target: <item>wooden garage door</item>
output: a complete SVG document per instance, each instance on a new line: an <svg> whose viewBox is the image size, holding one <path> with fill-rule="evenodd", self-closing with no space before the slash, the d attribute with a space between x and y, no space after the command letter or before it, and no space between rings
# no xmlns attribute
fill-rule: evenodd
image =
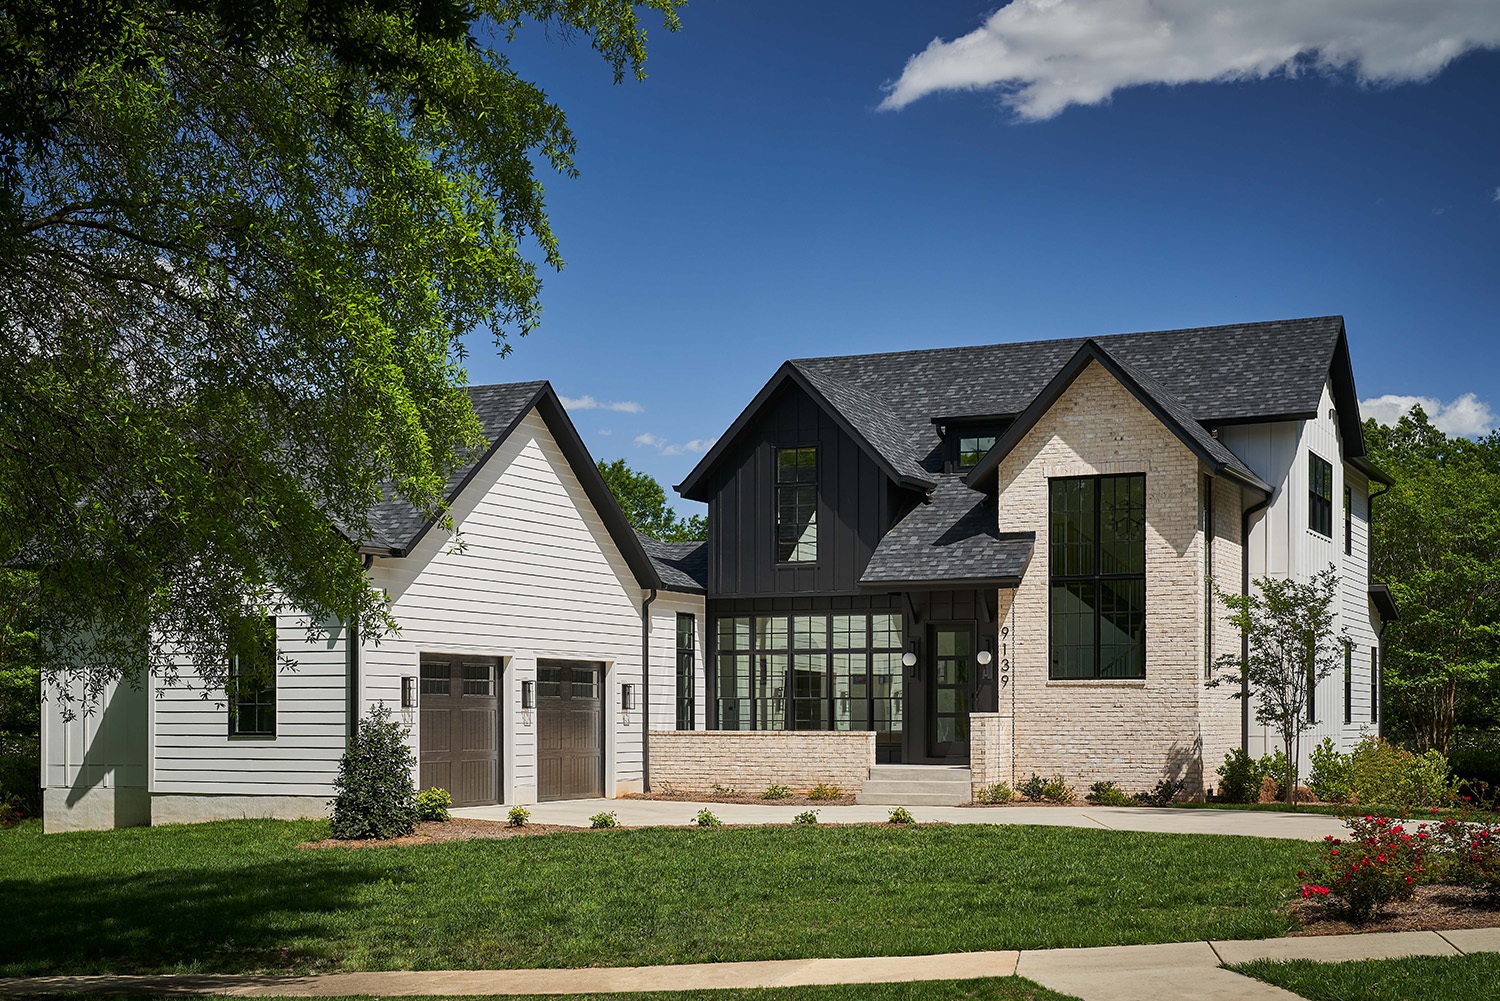
<svg viewBox="0 0 1500 1001"><path fill-rule="evenodd" d="M449 790L455 806L498 804L500 796L498 684L500 665L499 659L423 654L420 663L420 734L419 769L421 789L440 787Z"/></svg>
<svg viewBox="0 0 1500 1001"><path fill-rule="evenodd" d="M580 662L539 661L537 691L538 729L538 796L541 801L598 797L603 795L603 741L602 664Z"/></svg>

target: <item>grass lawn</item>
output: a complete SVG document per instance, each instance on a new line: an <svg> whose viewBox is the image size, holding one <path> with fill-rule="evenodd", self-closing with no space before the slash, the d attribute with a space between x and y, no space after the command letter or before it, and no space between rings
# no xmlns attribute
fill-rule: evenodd
<svg viewBox="0 0 1500 1001"><path fill-rule="evenodd" d="M1289 930L1283 910L1308 845L1289 840L993 825L618 830L368 850L301 850L296 844L326 835L325 823L235 822L43 836L33 821L0 834L0 975L113 972L204 972L553 967L909 954L1266 937Z"/></svg>
<svg viewBox="0 0 1500 1001"><path fill-rule="evenodd" d="M1492 1001L1496 996L1496 984L1500 979L1500 954L1477 953L1453 957L1420 957L1335 963L1257 961L1230 969L1290 990L1312 1001L1412 1001L1428 999L1447 1001Z"/></svg>
<svg viewBox="0 0 1500 1001"><path fill-rule="evenodd" d="M1070 996L1050 991L1030 981L1016 977L954 981L826 986L809 986L755 989L571 995L423 998L422 1001L1077 1001ZM125 997L92 994L52 996L58 1001L182 1001L183 995L159 996L147 999L138 995ZM317 1001L382 1001L373 997L324 998ZM257 1001L308 1001L304 998L285 999L262 998Z"/></svg>

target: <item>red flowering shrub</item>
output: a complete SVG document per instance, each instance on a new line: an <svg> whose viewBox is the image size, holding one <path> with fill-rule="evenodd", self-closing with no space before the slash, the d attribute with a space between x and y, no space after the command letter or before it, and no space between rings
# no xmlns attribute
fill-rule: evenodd
<svg viewBox="0 0 1500 1001"><path fill-rule="evenodd" d="M1393 901L1408 899L1415 885L1427 877L1427 852L1433 836L1424 823L1414 832L1384 817L1366 816L1344 820L1351 833L1348 840L1327 836L1318 865L1312 873L1299 873L1299 878L1304 879L1302 895L1306 897L1333 897L1353 922L1362 923L1378 915Z"/></svg>
<svg viewBox="0 0 1500 1001"><path fill-rule="evenodd" d="M1444 881L1482 889L1493 899L1500 899L1500 827L1492 827L1487 824L1461 821L1449 815L1436 824L1433 839L1440 852L1440 869Z"/></svg>

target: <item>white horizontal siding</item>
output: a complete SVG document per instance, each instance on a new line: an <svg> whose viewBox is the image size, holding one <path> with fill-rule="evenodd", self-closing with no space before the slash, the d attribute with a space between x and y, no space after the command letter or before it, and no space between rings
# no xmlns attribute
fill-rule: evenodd
<svg viewBox="0 0 1500 1001"><path fill-rule="evenodd" d="M650 728L670 730L676 727L676 621L678 613L693 614L695 627L694 645L695 729L706 729L704 654L705 604L702 597L662 592L651 607L650 659L652 700Z"/></svg>
<svg viewBox="0 0 1500 1001"><path fill-rule="evenodd" d="M81 686L74 686L72 703L64 703L62 689L50 678L44 682L41 719L42 785L49 789L67 789L77 795L88 789L147 788L149 773L149 698L146 688L115 682L104 687L97 706L84 714ZM72 709L73 719L64 719L65 709Z"/></svg>

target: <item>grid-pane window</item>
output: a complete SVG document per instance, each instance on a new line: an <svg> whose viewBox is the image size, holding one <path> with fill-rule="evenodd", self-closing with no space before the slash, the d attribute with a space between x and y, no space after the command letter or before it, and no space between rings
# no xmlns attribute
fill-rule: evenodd
<svg viewBox="0 0 1500 1001"><path fill-rule="evenodd" d="M1333 497L1333 470L1330 463L1314 453L1309 453L1309 529L1332 539Z"/></svg>
<svg viewBox="0 0 1500 1001"><path fill-rule="evenodd" d="M1344 551L1346 555L1352 555L1353 547L1352 495L1352 490L1349 486L1345 486L1343 493L1344 519Z"/></svg>
<svg viewBox="0 0 1500 1001"><path fill-rule="evenodd" d="M1379 721L1379 699L1380 693L1378 648L1370 647L1370 721L1374 723Z"/></svg>
<svg viewBox="0 0 1500 1001"><path fill-rule="evenodd" d="M1344 724L1352 723L1353 661L1353 645L1345 643L1344 681Z"/></svg>
<svg viewBox="0 0 1500 1001"><path fill-rule="evenodd" d="M494 674L493 665L489 662L470 662L461 664L462 674L462 694L489 697L494 694Z"/></svg>
<svg viewBox="0 0 1500 1001"><path fill-rule="evenodd" d="M786 730L788 688L788 670L790 657L788 649L788 619L784 616L759 616L754 619L755 707L754 729L767 730Z"/></svg>
<svg viewBox="0 0 1500 1001"><path fill-rule="evenodd" d="M995 435L962 435L959 440L959 468L968 469L976 465L994 445L997 439Z"/></svg>
<svg viewBox="0 0 1500 1001"><path fill-rule="evenodd" d="M274 618L258 619L244 618L231 628L227 699L229 711L228 730L230 736L259 736L274 737L276 732L276 631Z"/></svg>
<svg viewBox="0 0 1500 1001"><path fill-rule="evenodd" d="M776 486L777 560L784 563L813 562L817 560L817 451L815 447L776 448Z"/></svg>
<svg viewBox="0 0 1500 1001"><path fill-rule="evenodd" d="M1050 676L1055 679L1140 678L1145 676L1145 477L1137 474L1114 476L1054 479L1050 483L1049 559L1050 569Z"/></svg>
<svg viewBox="0 0 1500 1001"><path fill-rule="evenodd" d="M695 694L695 633L696 617L690 613L678 613L676 617L676 729L681 730L691 730L695 728L696 705Z"/></svg>
<svg viewBox="0 0 1500 1001"><path fill-rule="evenodd" d="M717 716L719 728L727 730L749 730L752 725L751 694L751 618L742 616L721 618L717 623L717 657L716 684Z"/></svg>
<svg viewBox="0 0 1500 1001"><path fill-rule="evenodd" d="M451 675L451 664L446 661L423 661L419 666L420 678L420 693L424 695L451 695L452 680Z"/></svg>
<svg viewBox="0 0 1500 1001"><path fill-rule="evenodd" d="M1306 719L1309 724L1317 723L1316 700L1316 678L1313 667L1308 665L1304 682L1306 693Z"/></svg>

